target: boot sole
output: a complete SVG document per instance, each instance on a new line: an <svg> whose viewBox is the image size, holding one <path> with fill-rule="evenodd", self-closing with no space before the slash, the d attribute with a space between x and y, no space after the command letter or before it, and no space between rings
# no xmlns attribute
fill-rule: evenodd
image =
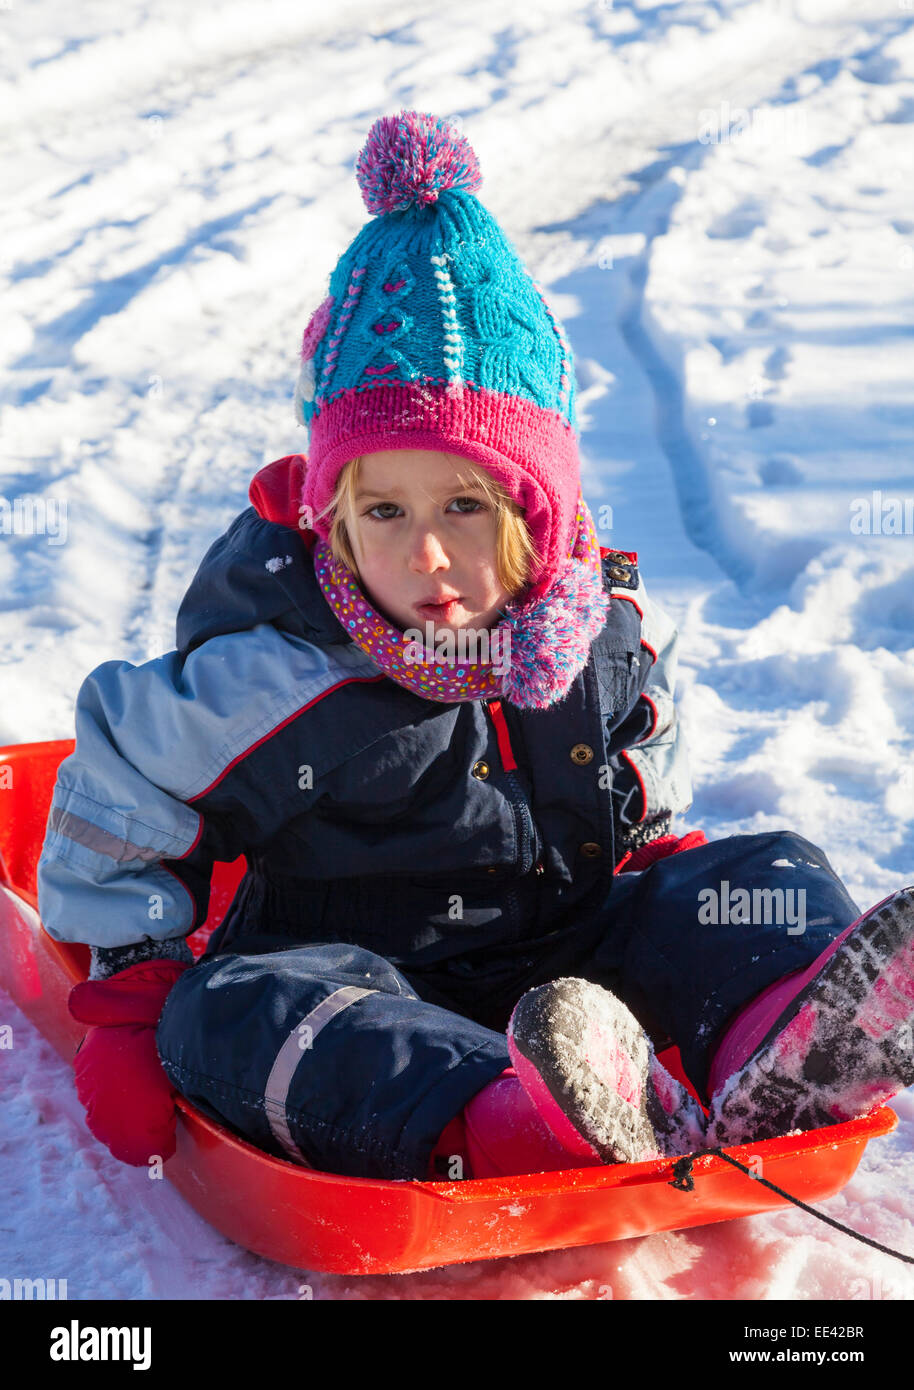
<svg viewBox="0 0 914 1390"><path fill-rule="evenodd" d="M707 1135L709 1146L747 1142L835 1124L867 1113L914 1082L914 886L899 891L864 917L802 994L792 1000L743 1067L712 1098Z"/></svg>
<svg viewBox="0 0 914 1390"><path fill-rule="evenodd" d="M631 1012L608 991L581 979L559 979L527 992L517 1004L508 1027L509 1052L526 1060L535 1070L561 1112L606 1163L636 1162L694 1151L702 1141L704 1118L700 1105L656 1061L654 1049ZM599 1072L601 1037L604 1045L610 1039L629 1059L628 1079L636 1081L636 1103L623 1099L614 1083ZM666 1112L655 1090L655 1081L662 1085L672 1112Z"/></svg>

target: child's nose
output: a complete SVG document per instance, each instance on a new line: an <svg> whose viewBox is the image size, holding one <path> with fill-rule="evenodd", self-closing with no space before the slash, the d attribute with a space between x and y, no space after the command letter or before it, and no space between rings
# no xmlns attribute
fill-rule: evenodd
<svg viewBox="0 0 914 1390"><path fill-rule="evenodd" d="M411 551L411 567L424 572L449 566L449 560L441 540L433 529L425 528L418 533L413 543Z"/></svg>

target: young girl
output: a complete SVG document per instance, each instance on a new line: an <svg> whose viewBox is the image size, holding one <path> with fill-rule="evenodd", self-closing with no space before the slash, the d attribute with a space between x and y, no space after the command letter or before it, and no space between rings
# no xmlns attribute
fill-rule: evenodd
<svg viewBox="0 0 914 1390"><path fill-rule="evenodd" d="M434 116L405 111L374 124L356 170L372 218L342 257L305 332L295 410L310 430L309 452L272 463L251 484L251 504L207 553L177 615L177 649L139 667L113 660L93 670L78 693L75 752L61 764L38 873L40 915L52 936L92 946L91 980L72 990L71 1012L90 1027L76 1059L77 1086L92 1132L129 1164L174 1152L174 1091L266 1151L330 1172L373 1178L480 1177L673 1155L848 1119L912 1084L914 889L899 890L862 916L819 849L789 829L707 842L701 832L674 836L671 818L691 805L689 770L673 705L677 631L646 594L634 553L601 550L579 484L572 354L560 325L499 226L474 196L480 175L467 141ZM196 965L184 938L206 918L212 865L245 854L248 868L224 920ZM708 1113L658 1063L654 1046L671 1039Z"/></svg>

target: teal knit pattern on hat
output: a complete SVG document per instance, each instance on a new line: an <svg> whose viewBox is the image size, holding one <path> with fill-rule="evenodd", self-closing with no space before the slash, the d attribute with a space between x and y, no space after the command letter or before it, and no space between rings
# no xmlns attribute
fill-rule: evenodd
<svg viewBox="0 0 914 1390"><path fill-rule="evenodd" d="M328 298L318 311L324 326L313 357L303 362L303 380L296 398L302 423L308 425L328 402L349 390L371 390L378 386L418 382L453 388L486 389L525 398L543 409L556 412L576 432L573 355L563 330L515 249L492 216L471 192L450 188L441 192L433 206L412 206L376 217L362 229L332 272Z"/></svg>

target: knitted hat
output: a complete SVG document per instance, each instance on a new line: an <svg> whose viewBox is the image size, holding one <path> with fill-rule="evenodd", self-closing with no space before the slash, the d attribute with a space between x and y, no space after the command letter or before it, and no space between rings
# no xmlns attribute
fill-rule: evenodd
<svg viewBox="0 0 914 1390"><path fill-rule="evenodd" d="M426 113L405 111L376 120L359 155L355 173L367 208L374 216L360 231L332 271L328 293L304 330L295 400L296 418L310 429L302 505L317 536L326 542L332 518L318 516L330 503L341 468L358 455L390 449L430 449L463 456L485 469L520 506L540 560L523 595L525 620L541 599L547 604L551 640L570 635L578 651L551 657L567 668L539 704L549 704L581 668L606 616L596 534L581 495L574 406L575 386L572 353L561 325L499 224L474 195L481 182L476 158L466 139L450 123ZM533 632L526 656L532 666L548 652Z"/></svg>

